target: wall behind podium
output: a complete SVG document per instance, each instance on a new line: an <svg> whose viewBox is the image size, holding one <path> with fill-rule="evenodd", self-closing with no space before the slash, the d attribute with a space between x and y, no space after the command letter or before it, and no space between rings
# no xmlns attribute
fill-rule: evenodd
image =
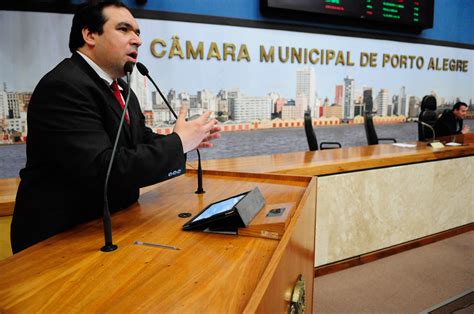
<svg viewBox="0 0 474 314"><path fill-rule="evenodd" d="M427 94L435 94L439 105L449 107L459 99L472 105L473 93L473 35L466 30L473 24L469 11L474 5L469 1L435 1L435 27L418 34L411 34L345 27L332 25L264 18L260 13L257 0L229 1L149 1L142 7L134 1L124 1L135 9L143 32L143 45L140 52L140 61L145 63L172 105L177 108L184 103L191 107L191 115L210 110L216 112L222 122L241 124L236 129L253 129L256 121L269 127L269 119L302 120L304 111L309 108L315 119L336 119L337 123L351 121L365 110L376 110L380 116L405 119L417 117L421 98ZM67 13L12 11L2 10L0 14L0 32L3 43L0 62L0 129L16 130L27 136L26 113L29 97L40 78L62 59L69 56L67 41L72 15ZM171 117L161 99L148 82L135 71L132 86L141 101L149 125L160 132L170 131L173 127L168 122ZM52 1L26 1L41 11L57 11L64 2ZM13 93L18 100L11 109L7 99ZM10 8L13 1L4 1L0 6ZM84 1L71 1L71 5Z"/></svg>

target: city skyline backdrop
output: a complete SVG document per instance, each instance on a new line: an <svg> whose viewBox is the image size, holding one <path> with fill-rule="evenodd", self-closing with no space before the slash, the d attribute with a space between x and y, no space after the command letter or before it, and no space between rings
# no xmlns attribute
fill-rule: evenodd
<svg viewBox="0 0 474 314"><path fill-rule="evenodd" d="M468 103L473 99L474 87L474 77L471 68L474 54L471 50L422 44L403 43L391 41L294 32L181 22L138 19L142 33L143 44L140 49L139 60L149 68L151 74L166 96L170 90L191 95L204 91L217 95L220 90L232 91L237 89L249 97L264 97L274 92L287 100L297 100L297 72L304 68L314 72L314 93L307 96L311 104L328 98L331 104L336 102L336 85L344 85L344 78L353 79L354 89L360 93L366 87L372 88L373 100L381 90L386 90L390 99L404 87L406 95L420 98L433 92L450 103L458 98ZM32 91L41 77L63 59L70 56L67 45L72 15L66 14L1 11L0 16L0 33L7 44L1 48L0 69L0 83L6 83L7 91ZM278 61L278 47L327 50L350 52L354 66L294 63ZM169 53L173 43L172 36L178 36L180 45L186 53L186 40L195 48L202 42L204 49L204 60L164 56L160 59L153 56L150 49L153 39L162 39L167 47L157 46ZM381 66L383 53L423 57L425 61L424 69L395 69ZM249 63L245 58L240 61L205 59L213 41L222 56L225 42L236 46L236 54L243 45L248 49ZM468 72L437 71L426 70L429 58L445 58L468 61ZM358 58L362 52L379 54L376 67L360 67ZM268 52L271 46L275 48L275 62L269 63L260 60L260 46ZM144 96L144 109L151 110L153 86L148 85Z"/></svg>

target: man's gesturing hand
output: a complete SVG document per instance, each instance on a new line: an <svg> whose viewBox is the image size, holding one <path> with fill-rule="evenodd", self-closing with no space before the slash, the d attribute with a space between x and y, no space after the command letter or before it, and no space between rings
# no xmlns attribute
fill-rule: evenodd
<svg viewBox="0 0 474 314"><path fill-rule="evenodd" d="M186 153L196 148L212 147L211 139L220 138L220 127L216 125L219 123L214 119L209 120L211 112L208 111L196 119L190 121L186 121L188 109L184 104L180 109L179 115L174 128L174 132L177 133L181 140L183 147L183 152Z"/></svg>

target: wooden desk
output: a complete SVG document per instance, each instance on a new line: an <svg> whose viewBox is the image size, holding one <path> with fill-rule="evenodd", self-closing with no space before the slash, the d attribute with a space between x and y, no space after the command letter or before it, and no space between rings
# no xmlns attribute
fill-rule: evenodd
<svg viewBox="0 0 474 314"><path fill-rule="evenodd" d="M18 178L7 178L3 179L0 179L0 217L11 216L13 212L17 190L20 179Z"/></svg>
<svg viewBox="0 0 474 314"><path fill-rule="evenodd" d="M469 133L465 134L461 134L453 136L440 137L439 140L440 141L444 143L451 142L453 141L458 143L466 145L470 145L474 144L474 133Z"/></svg>
<svg viewBox="0 0 474 314"><path fill-rule="evenodd" d="M266 173L293 175L318 176L317 189L316 250L315 266L321 266L352 258L470 224L474 221L474 186L471 181L474 176L474 145L449 147L438 149L430 148L425 142L419 142L415 148L401 148L390 144L356 147L310 152L303 152L203 161L203 169L222 174L227 172Z"/></svg>
<svg viewBox="0 0 474 314"><path fill-rule="evenodd" d="M17 190L20 179L18 178L7 178L5 179L0 179L0 260L12 255L11 247L10 242L10 226L12 218L15 203L16 195Z"/></svg>
<svg viewBox="0 0 474 314"><path fill-rule="evenodd" d="M311 235L315 220L315 178L284 178L272 175L248 176L218 176L206 175L204 180L206 193L202 195L194 194L196 177L189 174L157 185L155 189L142 195L138 204L112 215L114 241L119 247L117 251L103 254L99 249L103 244L103 231L101 221L93 221L51 238L0 262L0 312L172 312L229 312L233 313L250 312L274 313L287 311L292 288L299 274L306 278L307 310L312 312L314 239ZM197 213L209 203L252 189L259 186L267 204L294 202L297 207L282 238L278 240L255 237L224 235L182 231L181 226L188 220L177 217L180 212ZM142 246L132 244L135 240L178 246L179 251Z"/></svg>
<svg viewBox="0 0 474 314"><path fill-rule="evenodd" d="M464 156L474 155L474 145L465 146L447 147L440 149L433 149L424 142L417 142L415 148L402 148L388 144L354 147L347 147L339 149L316 151L296 152L281 154L254 156L224 159L202 161L203 169L217 173L226 172L261 173L268 173L315 176L331 174L337 174L352 171L361 170L431 161ZM193 168L197 168L197 162L189 162Z"/></svg>
<svg viewBox="0 0 474 314"><path fill-rule="evenodd" d="M456 140L463 144L474 144L474 133L469 133L461 136L460 137L460 138Z"/></svg>

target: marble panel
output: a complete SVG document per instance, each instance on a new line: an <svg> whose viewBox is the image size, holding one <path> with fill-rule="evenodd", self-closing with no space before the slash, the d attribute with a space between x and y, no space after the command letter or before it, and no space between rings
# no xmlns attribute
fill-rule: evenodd
<svg viewBox="0 0 474 314"><path fill-rule="evenodd" d="M467 224L474 221L474 156L369 170L336 175L318 177L317 203L315 267L385 248Z"/></svg>

